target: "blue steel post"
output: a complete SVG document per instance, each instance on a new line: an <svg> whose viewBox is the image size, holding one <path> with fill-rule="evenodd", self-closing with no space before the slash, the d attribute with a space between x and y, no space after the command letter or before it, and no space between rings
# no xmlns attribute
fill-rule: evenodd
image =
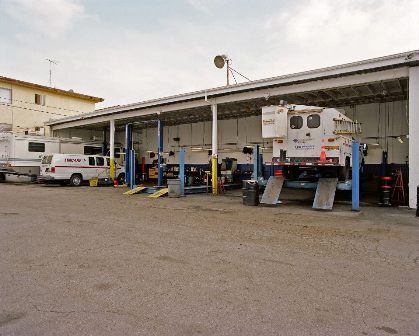
<svg viewBox="0 0 419 336"><path fill-rule="evenodd" d="M181 196L184 196L185 174L185 149L183 148L181 148L179 154L179 170L180 188L180 192Z"/></svg>
<svg viewBox="0 0 419 336"><path fill-rule="evenodd" d="M359 151L360 145L359 141L353 141L352 146L352 210L354 211L358 211L360 210L359 199L360 177L360 159L359 161L360 153Z"/></svg>
<svg viewBox="0 0 419 336"><path fill-rule="evenodd" d="M257 180L259 172L259 159L260 161L259 154L259 145L254 145L253 150L253 171L252 178L253 180Z"/></svg>
<svg viewBox="0 0 419 336"><path fill-rule="evenodd" d="M162 186L163 180L163 173L161 165L161 160L163 149L163 124L161 120L158 120L158 166L158 185L159 187Z"/></svg>
<svg viewBox="0 0 419 336"><path fill-rule="evenodd" d="M131 166L130 161L130 152L132 144L132 124L126 124L125 129L125 183L130 186L130 170Z"/></svg>
<svg viewBox="0 0 419 336"><path fill-rule="evenodd" d="M135 188L135 151L136 150L132 149L130 151L130 175L129 179L130 183L129 186L131 189Z"/></svg>

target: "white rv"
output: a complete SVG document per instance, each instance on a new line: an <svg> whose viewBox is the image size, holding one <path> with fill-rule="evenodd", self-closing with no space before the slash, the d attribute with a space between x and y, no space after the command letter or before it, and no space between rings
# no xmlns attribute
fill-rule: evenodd
<svg viewBox="0 0 419 336"><path fill-rule="evenodd" d="M0 167L5 171L9 171L12 173L31 175L39 175L41 159L42 154L46 152L59 152L60 145L58 138L46 138L38 136L19 135L9 132L0 133Z"/></svg>
<svg viewBox="0 0 419 336"><path fill-rule="evenodd" d="M41 161L41 156L46 153L64 153L87 154L97 154L102 152L102 144L97 142L84 142L79 138L58 138L30 135L22 135L9 132L2 132L0 135L0 180L4 180L8 174L20 174L34 176L39 176Z"/></svg>
<svg viewBox="0 0 419 336"><path fill-rule="evenodd" d="M80 186L85 181L95 178L106 178L110 177L110 158L102 156L94 155L66 154L47 154L42 156L41 169L39 180L42 182L51 183L69 184L73 186ZM116 175L120 181L123 181L125 176L125 168L116 163Z"/></svg>
<svg viewBox="0 0 419 336"><path fill-rule="evenodd" d="M262 107L262 137L273 139L273 162L282 166L285 177L289 179L296 179L305 171L310 170L321 176L329 176L335 174L341 180L349 179L350 168L352 164L352 145L353 137L360 132L360 125L347 117L340 111L334 108L325 108L312 106L286 105L276 106L275 105Z"/></svg>

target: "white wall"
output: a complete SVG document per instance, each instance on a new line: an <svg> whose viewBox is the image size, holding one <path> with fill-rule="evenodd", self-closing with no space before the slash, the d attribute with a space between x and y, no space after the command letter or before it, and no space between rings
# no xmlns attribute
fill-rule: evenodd
<svg viewBox="0 0 419 336"><path fill-rule="evenodd" d="M0 101L0 123L7 123L12 124L13 131L18 132L23 132L35 127L43 127L45 122L49 120L95 111L95 103L90 100L59 93L52 91L47 88L43 89L24 86L6 81L0 79L0 88L11 89L12 103L7 105ZM39 105L35 104L35 94L45 95L45 105ZM47 127L46 132L49 136L49 127Z"/></svg>
<svg viewBox="0 0 419 336"><path fill-rule="evenodd" d="M354 107L345 107L346 114L351 118L362 123L363 132L361 136L364 142L371 143L378 142L380 146L370 146L368 155L366 159L366 164L381 164L382 151L386 148L386 139L364 139L368 137L373 137L389 135L397 136L409 133L407 118L407 101L390 103L358 105ZM211 137L212 121L189 124L163 127L163 148L165 152L172 151L176 153L175 157L169 157L165 155L168 163L178 163L178 152L181 146L187 147L186 163L192 164L207 163L210 158L207 150L211 148ZM242 148L255 142L262 143L261 130L261 116L218 121L218 128L219 158L232 157L237 158L239 164L252 163L252 156L242 154ZM146 157L146 163L151 163L152 161L146 151L153 151L157 154L157 128L153 127L136 131L133 136L135 144L135 148L141 155ZM388 162L404 164L408 153L408 141L402 144L395 138L387 138L388 152ZM57 130L55 134L62 137L81 137L85 140L90 140L92 136L103 139L102 131L94 131L78 129ZM124 146L125 140L124 130L118 130L116 134L115 140ZM272 150L264 150L264 163L272 160ZM206 151L194 152L190 151L192 147L203 147ZM265 147L273 145L270 140L264 140ZM181 138L179 142L172 140L177 137Z"/></svg>
<svg viewBox="0 0 419 336"><path fill-rule="evenodd" d="M409 69L409 139L410 143L409 158L409 206L414 209L418 206L416 197L417 187L419 184L419 117L419 67L415 67Z"/></svg>
<svg viewBox="0 0 419 336"><path fill-rule="evenodd" d="M368 137L377 137L405 135L409 134L408 117L408 110L407 101L394 102L378 104L379 103L360 105L353 107L344 107L348 117L362 123L362 128L361 141L370 144L378 143L379 146L370 145L368 155L365 159L367 164L377 164L381 163L382 156L382 152L388 148L388 162L393 163L404 164L408 158L408 150L409 152L408 140L404 138L404 143L400 143L396 138L376 139L365 139Z"/></svg>

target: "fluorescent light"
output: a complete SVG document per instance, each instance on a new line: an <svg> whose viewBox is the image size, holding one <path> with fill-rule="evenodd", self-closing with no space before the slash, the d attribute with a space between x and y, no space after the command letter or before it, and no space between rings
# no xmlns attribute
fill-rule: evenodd
<svg viewBox="0 0 419 336"><path fill-rule="evenodd" d="M404 143L404 142L401 136L398 136L397 139L399 143Z"/></svg>

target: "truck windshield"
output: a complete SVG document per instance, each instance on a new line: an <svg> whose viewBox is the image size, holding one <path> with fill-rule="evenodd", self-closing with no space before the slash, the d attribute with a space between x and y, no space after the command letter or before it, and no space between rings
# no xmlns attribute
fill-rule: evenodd
<svg viewBox="0 0 419 336"><path fill-rule="evenodd" d="M43 157L41 163L42 164L51 164L52 159L52 155L46 155L44 156Z"/></svg>

